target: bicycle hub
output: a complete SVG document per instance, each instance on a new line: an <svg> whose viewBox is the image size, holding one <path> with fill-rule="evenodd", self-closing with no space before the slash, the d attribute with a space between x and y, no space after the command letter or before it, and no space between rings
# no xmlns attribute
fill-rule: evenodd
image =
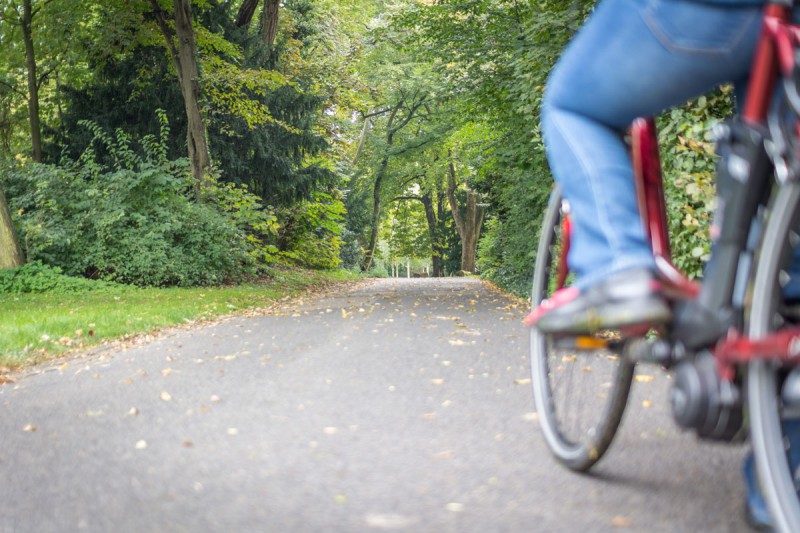
<svg viewBox="0 0 800 533"><path fill-rule="evenodd" d="M675 368L674 383L671 393L671 402L675 419L682 428L695 430L698 436L705 439L728 441L728 442L742 440L747 433L743 430L743 409L741 395L737 387L733 383L720 379L713 355L705 351L694 357L683 360Z"/></svg>

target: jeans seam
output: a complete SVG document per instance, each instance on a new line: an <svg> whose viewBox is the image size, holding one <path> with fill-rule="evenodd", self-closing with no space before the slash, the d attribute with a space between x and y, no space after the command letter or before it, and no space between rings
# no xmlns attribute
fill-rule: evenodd
<svg viewBox="0 0 800 533"><path fill-rule="evenodd" d="M653 3L650 3L641 15L646 25L650 30L656 39L667 49L674 52L690 53L697 55L718 56L723 57L729 55L731 52L745 36L746 31L738 31L733 38L720 45L720 47L715 49L707 49L683 45L677 43L664 31L658 23L658 20L652 12ZM748 15L748 20L752 20L753 16L760 16L760 12L753 12ZM746 27L746 24L742 24L742 28Z"/></svg>

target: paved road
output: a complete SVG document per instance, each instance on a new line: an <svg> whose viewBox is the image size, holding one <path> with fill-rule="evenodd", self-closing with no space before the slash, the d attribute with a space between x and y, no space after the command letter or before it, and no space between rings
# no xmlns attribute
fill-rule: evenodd
<svg viewBox="0 0 800 533"><path fill-rule="evenodd" d="M619 438L593 476L578 476L558 467L549 456L538 429L529 388L526 331L520 322L524 309L478 280L372 280L340 293L296 302L268 315L231 319L199 329L167 332L150 343L105 351L30 374L0 388L0 532L481 532L748 532L742 521L740 467L744 447L703 444L676 429L666 407L667 374L644 369L656 379L637 385Z"/></svg>

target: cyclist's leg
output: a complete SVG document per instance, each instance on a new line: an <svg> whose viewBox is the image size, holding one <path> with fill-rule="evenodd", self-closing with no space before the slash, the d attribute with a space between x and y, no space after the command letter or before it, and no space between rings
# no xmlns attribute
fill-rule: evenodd
<svg viewBox="0 0 800 533"><path fill-rule="evenodd" d="M583 294L616 274L632 269L652 269L653 260L639 218L629 156L621 134L634 118L657 113L670 106L707 91L722 82L739 79L746 74L759 27L759 9L755 6L734 8L677 0L604 0L570 45L551 76L543 104L543 129L551 169L571 205L574 228L569 260L571 268L578 276L578 291ZM550 311L538 316L540 329L546 322ZM648 294L645 289L631 294Z"/></svg>

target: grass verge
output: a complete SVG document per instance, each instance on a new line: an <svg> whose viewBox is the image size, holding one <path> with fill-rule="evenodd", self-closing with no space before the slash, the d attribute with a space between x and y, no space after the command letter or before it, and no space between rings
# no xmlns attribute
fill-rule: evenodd
<svg viewBox="0 0 800 533"><path fill-rule="evenodd" d="M88 348L106 341L151 332L160 328L185 324L199 320L207 320L250 309L268 307L283 298L296 295L303 291L321 288L335 282L358 279L356 275L345 271L309 271L293 269L273 271L271 278L258 283L216 288L189 288L143 289L123 287L69 294L58 293L0 294L0 372L43 362L72 350Z"/></svg>

